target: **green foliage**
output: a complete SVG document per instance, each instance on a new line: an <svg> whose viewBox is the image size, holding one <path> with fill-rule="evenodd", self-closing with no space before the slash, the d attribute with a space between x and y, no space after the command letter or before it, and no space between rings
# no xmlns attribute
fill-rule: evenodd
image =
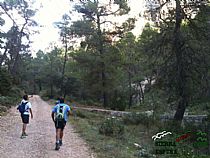
<svg viewBox="0 0 210 158"><path fill-rule="evenodd" d="M12 78L10 74L6 71L2 69L2 71L0 68L0 95L8 95L12 86Z"/></svg>
<svg viewBox="0 0 210 158"><path fill-rule="evenodd" d="M31 34L33 29L32 28L38 25L37 24L32 18L35 15L36 11L31 9L32 8L31 6L32 2L27 1L23 0L5 0L4 2L0 2L0 7L2 11L1 14L1 25L3 21L5 21L5 25L8 25L8 21L12 22L12 25L10 29L5 32L1 32L0 38L5 40L1 40L1 44L3 45L1 48L3 53L0 54L0 67L4 66L8 68L8 70L13 77L13 81L14 80L16 84L20 84L22 73L21 73L24 68L24 61L23 59L27 56L29 56L28 50L30 42L29 38ZM21 23L18 21L22 21ZM23 40L24 38L24 42L22 42Z"/></svg>
<svg viewBox="0 0 210 158"><path fill-rule="evenodd" d="M108 118L100 124L99 129L99 133L107 136L122 137L124 132L124 126L120 120L114 117L110 117L112 118Z"/></svg>
<svg viewBox="0 0 210 158"><path fill-rule="evenodd" d="M123 116L123 122L127 125L137 125L141 124L147 126L154 123L154 119L150 116L150 117L143 113L136 113L134 112L130 114L125 114L127 115Z"/></svg>
<svg viewBox="0 0 210 158"><path fill-rule="evenodd" d="M14 97L4 96L0 96L0 105L5 106L9 108L12 106L16 106L17 100L18 99Z"/></svg>
<svg viewBox="0 0 210 158"><path fill-rule="evenodd" d="M49 92L46 90L42 90L43 91L40 91L39 95L43 98L47 98L43 100L48 100L49 98Z"/></svg>
<svg viewBox="0 0 210 158"><path fill-rule="evenodd" d="M99 106L100 108L101 104L96 100L88 99L81 101L78 102L81 103L83 105L94 106L95 107Z"/></svg>
<svg viewBox="0 0 210 158"><path fill-rule="evenodd" d="M67 97L73 98L89 105L103 105L114 110L124 110L135 105L142 111L143 108L154 110L156 114L174 110L178 104L181 96L180 87L184 90L189 105L193 104L193 111L202 111L209 107L208 103L194 103L194 101L204 97L208 98L210 93L209 70L209 66L208 61L210 61L208 40L209 38L208 16L206 16L209 10L208 6L200 8L197 16L189 21L185 18L180 27L180 46L179 51L175 51L174 41L175 39L174 29L175 25L174 13L171 13L170 18L165 21L160 21L160 28L155 28L147 23L141 35L137 38L130 32L135 26L135 18L130 18L126 20L120 25L106 21L109 17L122 15L128 13L130 9L126 0L117 0L106 2L88 0L87 2L82 3L81 1L75 6L75 10L82 15L82 19L72 22L70 16L65 14L61 22L56 23L60 30L60 34L62 38L62 42L66 44L64 49L58 48L51 45L52 50L48 52L39 51L36 58L32 58L26 51L27 46L21 47L21 53L17 61L14 57L19 53L20 41L17 40L20 34L27 38L29 37L28 31L21 34L21 26L14 25L8 32L0 37L0 39L4 39L2 45L8 46L8 53L0 55L0 66L8 68L12 75L18 77L14 78L15 84L19 84L19 87L28 93L37 93L41 92L41 96L48 98L57 97L63 94ZM29 9L30 4L25 1L6 1L9 11L18 10L21 15L27 15L29 19L34 16L35 12ZM8 76L8 80L0 81L0 95L6 95L7 90L4 88L11 89L12 84ZM75 51L68 43L78 37L82 37L81 47ZM143 116L129 116L131 124L138 124L144 120ZM111 12L107 6L111 6L114 5L116 10ZM107 24L112 25L113 30L103 27ZM180 61L177 58L177 53L182 53ZM0 25L4 23L4 19L0 20ZM15 63L19 67L16 71ZM182 78L183 84L181 84L180 75ZM178 70L182 71L182 76ZM114 40L119 38L117 42Z"/></svg>
<svg viewBox="0 0 210 158"><path fill-rule="evenodd" d="M189 106L188 108L191 113L189 114L204 114L202 115L207 114L210 112L210 104L209 100L198 100L193 102L189 105Z"/></svg>
<svg viewBox="0 0 210 158"><path fill-rule="evenodd" d="M30 41L29 37L32 32L32 28L38 24L31 18L35 15L36 11L31 9L32 2L27 1L23 0L5 0L4 2L0 2L1 13L0 18L0 24L1 30L0 37L0 44L1 48L0 59L0 104L7 107L11 107L12 105L16 105L20 98L23 94L23 90L26 93L31 92L29 87L30 83L31 77L30 71L27 71L30 64L31 59L30 55L28 51ZM10 26L10 28L5 31L4 25Z"/></svg>
<svg viewBox="0 0 210 158"><path fill-rule="evenodd" d="M154 114L155 116L161 114L162 114L168 111L170 114L175 108L175 103L171 102L171 104L168 103L168 99L166 98L167 94L162 90L155 87L155 85L151 88L150 86L145 88L145 97L144 102L139 105L142 108L140 109L144 109L145 111L149 109L154 110Z"/></svg>
<svg viewBox="0 0 210 158"><path fill-rule="evenodd" d="M20 87L13 86L10 91L9 96L17 98L21 98L24 94L25 93L21 90L23 89L18 88Z"/></svg>
<svg viewBox="0 0 210 158"><path fill-rule="evenodd" d="M16 87L12 82L13 81L12 77L9 72L3 69L0 69L0 105L5 107L1 107L0 112L6 112L6 109L16 105L18 100L22 95L23 94L20 88ZM5 108L6 106L8 108Z"/></svg>
<svg viewBox="0 0 210 158"><path fill-rule="evenodd" d="M193 19L187 18L184 16L179 19L181 21L177 21L178 18L175 19L182 11L175 10L175 12L171 12L169 16L165 19L159 23L159 29L157 32L148 25L145 28L139 39L139 48L143 53L143 58L145 62L145 67L144 71L145 75L149 79L155 80L155 84L150 86L164 91L166 95L164 100L167 100L168 103L179 105L181 107L185 107L192 102L197 99L201 97L209 94L208 87L209 83L207 78L209 78L209 65L207 61L209 58L209 46L207 43L209 36L209 29L208 25L209 17L205 15L208 9L209 11L209 6L196 6L199 11L197 16ZM179 120L183 112L180 116L176 115L176 120L179 116ZM180 22L180 27L177 27L178 22ZM177 8L180 1L177 1Z"/></svg>
<svg viewBox="0 0 210 158"><path fill-rule="evenodd" d="M110 104L109 105L112 110L116 110L123 111L126 109L127 101L127 97L122 95L120 97L119 93L116 97L116 94L114 95L113 96L110 100Z"/></svg>
<svg viewBox="0 0 210 158"><path fill-rule="evenodd" d="M89 99L96 100L101 103L103 102L104 106L119 106L115 104L116 100L112 99L113 91L117 91L120 82L119 78L121 74L120 67L120 60L121 56L119 50L111 44L114 36L122 33L122 31L117 29L115 25L114 23L110 23L105 20L103 20L114 15L116 16L126 14L130 11L126 1L114 1L106 2L102 3L98 1L87 1L87 3L80 3L75 6L75 10L83 15L83 19L78 21L74 22L71 28L74 35L81 37L85 37L85 40L81 44L81 48L74 57L74 58L78 64L80 71L80 80L83 84L81 88L83 88L83 99ZM130 19L122 25L123 29L125 31L131 30L133 28L135 20ZM102 27L108 23L113 25L116 29L112 31ZM116 11L110 11L106 6L111 4L115 4ZM122 105L122 109L124 109L125 105Z"/></svg>
<svg viewBox="0 0 210 158"><path fill-rule="evenodd" d="M78 109L77 112L77 116L81 118L92 119L96 118L97 116L98 118L98 114L96 113L95 113L85 110Z"/></svg>
<svg viewBox="0 0 210 158"><path fill-rule="evenodd" d="M170 126L162 123L160 127L160 121L150 121L151 125L146 127L144 123L136 125L122 122L118 123L123 126L124 130L123 135L115 136L111 134L110 129L114 128L113 125L117 118L110 119L109 121L103 119L107 116L105 116L101 113L92 113L88 111L81 111L86 116L82 118L81 117L76 120L70 119L71 123L85 140L87 141L90 146L96 153L98 157L103 158L111 158L115 157L124 158L148 157L150 158L154 157L154 158L158 156L162 158L173 158L171 157L177 158L181 157L182 158L188 158L192 157L196 158L203 157L207 157L209 156L204 154L203 150L193 148L193 144L191 139L177 143L178 155L170 155L166 154L162 155L154 155L155 146L153 145L154 143L151 137L155 134L162 131L168 131L172 132L172 135L161 138L164 140L168 140L173 141L180 136L184 134L188 131L195 131L199 128L194 127L190 128L187 127L179 130L177 129L173 130L171 121L169 124ZM106 134L100 134L99 131L100 127L104 124L101 123L106 123L103 128L103 133L105 132L109 133L108 136ZM134 143L139 145L137 147Z"/></svg>
<svg viewBox="0 0 210 158"><path fill-rule="evenodd" d="M77 116L81 118L86 118L86 115L84 114L85 113L80 110L77 110Z"/></svg>

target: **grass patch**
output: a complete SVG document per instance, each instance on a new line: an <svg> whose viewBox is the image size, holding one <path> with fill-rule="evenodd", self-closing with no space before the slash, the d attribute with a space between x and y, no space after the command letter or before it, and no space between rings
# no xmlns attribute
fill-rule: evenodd
<svg viewBox="0 0 210 158"><path fill-rule="evenodd" d="M144 125L125 125L122 119L115 118L109 117L103 114L94 113L82 110L77 111L78 120L70 119L71 123L85 140L89 143L90 147L96 152L99 158L132 158L141 157L139 153L140 149L133 144L135 143L140 144L143 148L150 149L149 145L144 144L151 144L151 135L148 135L145 129Z"/></svg>
<svg viewBox="0 0 210 158"><path fill-rule="evenodd" d="M155 157L162 158L189 158L196 157L194 158L204 157L208 157L207 155L203 154L206 150L201 149L200 151L194 148L193 149L193 144L190 139L182 143L177 145L178 153L177 155L163 154L165 155L155 155L155 151L156 147L154 141L152 140L152 136L159 132L164 131L162 130L170 131L174 134L169 137L173 142L179 136L188 130L192 131L189 127L188 129L172 130L173 129L169 123L165 124L160 122L156 119L148 118L147 119L143 116L130 115L127 117L120 118L110 117L102 113L95 113L83 110L77 110L77 120L70 119L70 123L74 126L78 133L82 136L97 155L98 158L147 158L145 157L151 158Z"/></svg>

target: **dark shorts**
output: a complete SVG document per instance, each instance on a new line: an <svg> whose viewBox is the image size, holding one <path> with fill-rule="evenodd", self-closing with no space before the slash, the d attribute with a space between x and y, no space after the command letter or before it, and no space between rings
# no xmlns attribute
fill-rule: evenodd
<svg viewBox="0 0 210 158"><path fill-rule="evenodd" d="M29 115L27 115L21 114L22 122L26 124L30 123L29 122Z"/></svg>
<svg viewBox="0 0 210 158"><path fill-rule="evenodd" d="M55 123L55 128L58 129L64 130L65 124L66 126L66 121L65 120L59 121L56 120Z"/></svg>

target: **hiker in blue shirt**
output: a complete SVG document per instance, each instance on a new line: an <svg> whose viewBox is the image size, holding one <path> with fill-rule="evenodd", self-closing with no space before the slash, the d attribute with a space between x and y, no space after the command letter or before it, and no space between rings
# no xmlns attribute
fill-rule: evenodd
<svg viewBox="0 0 210 158"><path fill-rule="evenodd" d="M55 150L59 150L62 145L62 141L64 128L65 127L67 120L68 122L68 117L70 114L70 107L66 104L64 104L64 98L60 98L58 103L57 101L56 104L53 109L52 112L51 116L54 123L55 123L56 133L56 145Z"/></svg>

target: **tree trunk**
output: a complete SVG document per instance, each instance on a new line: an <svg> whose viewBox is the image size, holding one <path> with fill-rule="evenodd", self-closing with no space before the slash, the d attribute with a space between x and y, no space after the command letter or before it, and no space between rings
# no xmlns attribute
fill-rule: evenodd
<svg viewBox="0 0 210 158"><path fill-rule="evenodd" d="M51 61L50 70L51 77L50 82L50 98L53 98L53 78L52 74L53 76L52 71L52 67L53 63L52 62L52 58L51 60L50 63Z"/></svg>
<svg viewBox="0 0 210 158"><path fill-rule="evenodd" d="M65 53L63 67L62 72L61 87L61 93L63 96L65 92L63 91L65 91L64 84L65 69L66 65L67 57L68 46L67 41L67 36L66 34L64 38L65 48Z"/></svg>
<svg viewBox="0 0 210 158"><path fill-rule="evenodd" d="M39 81L39 92L42 90L42 86L40 78Z"/></svg>
<svg viewBox="0 0 210 158"><path fill-rule="evenodd" d="M180 0L176 0L176 23L174 31L174 50L176 55L177 69L177 79L178 87L179 101L178 105L174 118L175 121L178 121L178 125L181 125L181 122L183 118L186 107L188 103L188 100L186 92L186 77L184 69L183 52L181 48L182 43L181 36L181 31L180 31L182 19L181 10Z"/></svg>
<svg viewBox="0 0 210 158"><path fill-rule="evenodd" d="M66 97L66 88L65 86L63 96L65 100Z"/></svg>
<svg viewBox="0 0 210 158"><path fill-rule="evenodd" d="M22 38L24 36L24 32L23 32L26 25L27 25L28 21L29 20L25 20L25 22L22 27L20 31L21 32L17 32L17 44L16 42L17 46L13 48L13 50L16 54L15 58L14 59L14 63L11 70L11 74L15 77L18 77L14 75L18 74L17 73L19 68L19 62L21 61L20 50L21 52Z"/></svg>
<svg viewBox="0 0 210 158"><path fill-rule="evenodd" d="M131 83L132 85L131 78L131 74L132 73L128 72L129 86L129 110L131 108L132 104L132 95L133 97L132 92L132 87Z"/></svg>
<svg viewBox="0 0 210 158"><path fill-rule="evenodd" d="M20 55L19 54L20 50L13 50L16 51L16 55L14 59L14 63L13 64L10 71L13 77L18 77L16 76L17 74L18 68L19 68L18 64L20 60Z"/></svg>
<svg viewBox="0 0 210 158"><path fill-rule="evenodd" d="M106 90L105 91L106 85L106 78L104 70L102 70L102 81L103 95L103 106L106 107L108 106L108 100ZM103 63L103 69L105 67Z"/></svg>
<svg viewBox="0 0 210 158"><path fill-rule="evenodd" d="M139 84L140 88L140 92L141 96L140 94L141 98L140 103L141 101L144 102L144 94L143 89L140 81Z"/></svg>
<svg viewBox="0 0 210 158"><path fill-rule="evenodd" d="M102 84L102 88L103 102L103 106L106 107L108 106L108 99L106 89L106 81L105 68L105 64L103 60L100 65L101 65L101 70L102 68L101 74ZM102 59L104 57L102 57L103 55L103 44L101 28L100 25L101 27L100 20L100 16L98 12L97 17L97 27L98 31L99 43L98 50L101 56Z"/></svg>

